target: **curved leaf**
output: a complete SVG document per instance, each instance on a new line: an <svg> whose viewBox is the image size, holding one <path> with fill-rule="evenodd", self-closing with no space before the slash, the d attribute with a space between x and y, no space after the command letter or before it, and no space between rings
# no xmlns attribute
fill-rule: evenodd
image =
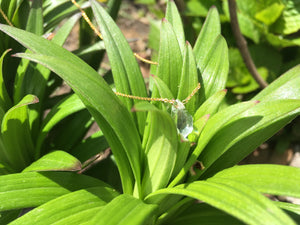
<svg viewBox="0 0 300 225"><path fill-rule="evenodd" d="M168 113L159 110L149 111L148 127L145 128L150 130L145 132L149 134L145 146L146 161L145 161L143 181L142 184L143 194L146 195L167 185L172 174L175 164L177 153L177 132L175 124L171 117Z"/></svg>
<svg viewBox="0 0 300 225"><path fill-rule="evenodd" d="M215 179L212 181L198 181L188 184L184 184L171 188L162 189L149 195L146 199L149 200L159 194L174 194L188 196L205 202L243 221L248 224L259 225L272 224L276 224L280 225L285 224L295 224L290 218L272 203L272 201L247 186L228 179Z"/></svg>
<svg viewBox="0 0 300 225"><path fill-rule="evenodd" d="M198 37L194 46L194 51L197 64L201 72L205 70L203 69L205 68L208 61L209 60L208 55L217 37L220 35L221 31L221 27L219 15L217 10L216 7L212 7L209 11L207 15L206 19Z"/></svg>
<svg viewBox="0 0 300 225"><path fill-rule="evenodd" d="M223 127L233 118L250 108L257 104L257 101L248 101L250 102L245 102L233 105L222 110L217 113L212 117L208 121L202 131L198 140L198 143L194 150L191 154L184 166L168 187L173 187L181 181L185 175L196 161L200 154L208 143L214 136L217 132L219 130ZM205 125L205 116L203 116L203 122ZM203 166L206 167L206 165Z"/></svg>
<svg viewBox="0 0 300 225"><path fill-rule="evenodd" d="M142 97L146 97L147 95L146 87L139 67L130 47L122 33L111 17L109 15L100 5L98 2L92 0L91 4L96 20L99 25L101 33L102 34L112 71L116 88L117 91L126 94ZM137 117L138 124L140 133L143 133L146 119L146 112L140 112L132 115ZM134 104L132 99L126 98L120 98L126 105L129 111Z"/></svg>
<svg viewBox="0 0 300 225"><path fill-rule="evenodd" d="M300 168L293 167L280 165L265 165L262 164L258 165L249 165L237 166L227 169L223 170L209 179L212 180L215 178L221 178L234 180L249 186L258 191L264 193L268 194L286 196L290 196L300 198Z"/></svg>
<svg viewBox="0 0 300 225"><path fill-rule="evenodd" d="M224 89L226 84L228 73L229 67L228 48L225 40L220 34L216 39L207 55L207 62L203 69L204 70L200 70L201 74L201 88L199 92L200 96L200 101L201 103L217 92Z"/></svg>
<svg viewBox="0 0 300 225"><path fill-rule="evenodd" d="M300 99L300 87L299 89L300 83L300 65L298 65L285 73L278 78L264 89L256 95L253 99L263 101L267 101L281 99Z"/></svg>
<svg viewBox="0 0 300 225"><path fill-rule="evenodd" d="M30 164L33 160L34 156L34 147L33 143L29 124L28 107L29 104L33 104L38 102L36 96L31 95L27 95L16 105L7 111L7 112L3 118L1 126L1 136L3 143L3 147L0 152L2 162L7 164L16 171L20 171Z"/></svg>
<svg viewBox="0 0 300 225"><path fill-rule="evenodd" d="M157 74L158 77L163 80L170 89L173 95L173 96L177 96L178 91L178 87L180 83L181 75L181 70L183 61L182 60L182 55L176 35L171 24L165 19L162 20L160 39L160 43L158 59Z"/></svg>
<svg viewBox="0 0 300 225"><path fill-rule="evenodd" d="M67 194L63 195L44 204L32 210L26 214L12 222L11 224L20 224L24 225L33 223L38 225L51 224L63 225L68 224L80 224L90 222L97 213L111 200L119 194L105 187L94 187L77 191Z"/></svg>
<svg viewBox="0 0 300 225"><path fill-rule="evenodd" d="M115 157L121 177L124 190L125 193L132 193L134 180L132 170L134 174L139 185L141 175L140 174L141 146L139 135L133 120L125 106L121 103L117 96L110 89L101 76L89 66L73 54L62 48L40 37L24 31L4 25L0 25L0 30L10 35L33 51L42 54L26 54L26 56L32 60L43 64L63 78L69 84L89 110L101 128L110 145ZM19 56L25 57L25 54L19 54ZM123 132L125 128L128 132Z"/></svg>
<svg viewBox="0 0 300 225"><path fill-rule="evenodd" d="M205 224L214 225L244 225L244 223L229 215L224 212L204 203L196 203L198 204L193 204L182 212L178 216L174 217L169 220L167 220L167 224L178 225L201 225Z"/></svg>
<svg viewBox="0 0 300 225"><path fill-rule="evenodd" d="M54 151L50 153L49 153L31 164L31 165L24 169L22 172L39 171L77 171L81 169L81 163L74 157L67 153L63 151Z"/></svg>
<svg viewBox="0 0 300 225"><path fill-rule="evenodd" d="M181 101L189 97L193 91L194 91L198 84L198 76L196 63L192 49L191 45L187 42L186 43L184 53L182 70L181 74L181 78L178 92L177 99L181 100ZM192 97L186 104L186 108L191 115L193 115L196 109L196 104L198 103L199 93L197 92Z"/></svg>
<svg viewBox="0 0 300 225"><path fill-rule="evenodd" d="M100 225L129 225L127 224L134 225L153 224L155 213L157 206L155 205L145 204L144 202L129 195L123 194L115 198L109 203L105 206L104 206L100 212L96 214L91 224Z"/></svg>
<svg viewBox="0 0 300 225"><path fill-rule="evenodd" d="M218 132L209 143L199 158L205 164L206 169L202 172L204 177L209 177L213 174L225 168L227 168L236 164L249 154L262 143L272 136L293 119L300 114L300 100L284 100L264 101L236 116L227 126L220 130Z"/></svg>
<svg viewBox="0 0 300 225"><path fill-rule="evenodd" d="M204 102L197 110L194 115L194 120L196 121L202 117L203 116L207 114L213 115L214 114L217 112L219 107L227 92L227 90L225 89L217 92Z"/></svg>
<svg viewBox="0 0 300 225"><path fill-rule="evenodd" d="M68 116L85 108L85 106L76 94L75 94L68 96L63 99L54 106L43 121L41 130L37 139L37 141L36 148L38 152L37 154L39 154L41 146L45 138L49 132L55 125Z"/></svg>
<svg viewBox="0 0 300 225"><path fill-rule="evenodd" d="M182 22L179 11L178 10L174 1L172 0L168 1L167 2L167 6L165 14L166 19L169 21L172 26L177 37L178 41L182 54L183 54L185 46L185 36Z"/></svg>
<svg viewBox="0 0 300 225"><path fill-rule="evenodd" d="M3 72L2 70L3 66L3 62L5 55L11 50L6 50L2 55L0 59L0 109L4 112L8 110L11 106L11 99L10 99L8 94L7 91L3 77ZM0 117L0 122L2 121L2 117Z"/></svg>
<svg viewBox="0 0 300 225"><path fill-rule="evenodd" d="M58 197L80 189L94 187L103 187L110 188L107 184L97 179L88 176L82 175L77 174L69 172L25 172L27 173L22 173L7 175L0 176L0 211L8 211L6 210L25 208L38 206Z"/></svg>

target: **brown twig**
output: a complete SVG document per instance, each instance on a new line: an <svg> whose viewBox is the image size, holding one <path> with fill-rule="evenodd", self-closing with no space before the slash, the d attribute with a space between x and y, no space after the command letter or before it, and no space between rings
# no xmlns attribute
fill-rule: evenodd
<svg viewBox="0 0 300 225"><path fill-rule="evenodd" d="M110 154L112 149L108 148L107 149L92 157L83 163L82 169L76 173L80 174L84 173L86 171L97 164L98 163L102 161L107 158Z"/></svg>
<svg viewBox="0 0 300 225"><path fill-rule="evenodd" d="M245 64L248 69L250 73L262 89L268 86L268 83L265 81L263 79L259 74L248 50L247 43L245 39L242 35L239 27L236 10L236 1L234 0L228 0L228 1L230 16L232 30L237 43L238 48L241 54Z"/></svg>

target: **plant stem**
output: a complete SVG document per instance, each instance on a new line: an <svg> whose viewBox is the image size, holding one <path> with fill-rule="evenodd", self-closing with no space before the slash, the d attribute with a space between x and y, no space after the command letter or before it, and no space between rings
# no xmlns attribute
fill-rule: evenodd
<svg viewBox="0 0 300 225"><path fill-rule="evenodd" d="M245 39L242 35L239 27L236 10L236 1L234 0L228 0L228 1L230 16L232 30L237 43L238 48L241 54L245 64L250 73L262 89L268 86L268 83L265 81L263 79L259 74L248 50L247 43Z"/></svg>

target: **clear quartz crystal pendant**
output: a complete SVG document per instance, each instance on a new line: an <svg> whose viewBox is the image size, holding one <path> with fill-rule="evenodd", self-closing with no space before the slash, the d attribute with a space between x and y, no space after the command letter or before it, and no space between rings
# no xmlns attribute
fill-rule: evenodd
<svg viewBox="0 0 300 225"><path fill-rule="evenodd" d="M171 114L175 121L177 125L177 128L180 134L185 138L193 131L193 119L192 117L185 108L184 104L179 100L177 98L172 106L172 110Z"/></svg>

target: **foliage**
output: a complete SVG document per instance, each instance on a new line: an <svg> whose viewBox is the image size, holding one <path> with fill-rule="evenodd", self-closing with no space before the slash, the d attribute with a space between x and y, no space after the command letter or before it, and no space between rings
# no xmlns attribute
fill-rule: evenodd
<svg viewBox="0 0 300 225"><path fill-rule="evenodd" d="M13 85L8 82L6 70L1 71L0 111L1 115L1 158L0 195L1 223L23 224L187 224L217 223L217 217L222 216L222 224L295 224L299 219L299 207L290 203L281 204L267 198L264 194L300 197L300 169L287 166L261 165L234 166L258 146L300 114L300 67L296 66L285 73L250 101L238 103L224 108L219 107L226 93L225 87L229 68L227 43L221 34L221 26L217 8L211 8L193 49L185 39L181 19L174 1L168 2L165 19L161 21L160 43L158 53L158 64L152 82L151 97L184 100L189 98L184 116L192 114L194 127L186 139L179 131L179 122L172 117L170 101L147 103L128 96L147 97L147 91L138 65L126 40L109 14L96 0L90 0L91 6L97 23L103 36L103 41L109 60L116 90L128 97L117 96L103 78L89 65L77 56L61 47L65 38L56 41L60 37L59 32L52 41L28 31L1 24L0 28L3 42L16 44L11 37L28 49L23 53L17 53L13 55L21 58ZM113 154L101 163L103 171L98 167L95 174L83 175L81 162L91 160L109 146ZM53 85L59 75L75 92L52 102L49 96L53 91ZM92 117L102 130L83 142L82 140ZM55 14L62 19L74 6L70 7ZM35 208L18 218L19 210L31 207ZM48 9L45 5L34 3L32 9ZM199 81L202 87L197 93L193 92ZM43 120L43 113L46 108L52 109ZM6 64L4 51L1 64ZM60 31L67 35L66 28ZM110 177L102 176L106 171Z"/></svg>

